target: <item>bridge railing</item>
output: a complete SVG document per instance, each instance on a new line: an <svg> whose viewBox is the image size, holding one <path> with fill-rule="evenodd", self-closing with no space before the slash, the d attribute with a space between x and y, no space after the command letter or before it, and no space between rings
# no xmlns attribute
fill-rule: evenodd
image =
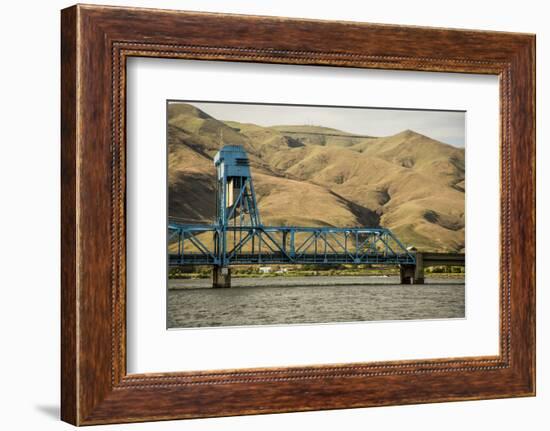
<svg viewBox="0 0 550 431"><path fill-rule="evenodd" d="M389 264L415 264L415 258L393 234L390 230L382 228L358 228L262 226L181 225L176 223L169 223L169 266L209 264L223 266L234 264L264 264L268 263L293 264L368 264L372 263Z"/></svg>

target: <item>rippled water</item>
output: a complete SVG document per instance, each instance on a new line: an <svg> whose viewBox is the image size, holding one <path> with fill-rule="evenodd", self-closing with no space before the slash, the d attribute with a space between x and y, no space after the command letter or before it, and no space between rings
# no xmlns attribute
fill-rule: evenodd
<svg viewBox="0 0 550 431"><path fill-rule="evenodd" d="M464 280L428 279L424 285L400 285L397 277L286 277L276 278L232 279L233 287L229 289L211 289L211 280L169 280L168 301L168 328L174 328L267 325L344 322L386 320L463 318L465 314L465 289Z"/></svg>

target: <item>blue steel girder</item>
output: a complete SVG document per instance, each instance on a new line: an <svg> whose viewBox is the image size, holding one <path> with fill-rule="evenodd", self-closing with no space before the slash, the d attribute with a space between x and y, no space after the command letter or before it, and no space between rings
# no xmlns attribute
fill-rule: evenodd
<svg viewBox="0 0 550 431"><path fill-rule="evenodd" d="M283 264L305 264L309 263L324 264L340 263L353 264L379 263L384 264L415 264L415 258L388 229L380 228L289 227L285 226L234 226L223 227L216 225L182 225L175 223L169 223L170 254L169 266L210 264L224 266L238 264L278 263ZM221 247L221 242L230 243L229 239L235 239L235 246L228 250Z"/></svg>

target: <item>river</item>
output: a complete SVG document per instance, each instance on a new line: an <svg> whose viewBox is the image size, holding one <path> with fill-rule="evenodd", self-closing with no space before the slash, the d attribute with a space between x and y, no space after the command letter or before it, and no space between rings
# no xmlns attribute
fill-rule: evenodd
<svg viewBox="0 0 550 431"><path fill-rule="evenodd" d="M212 289L210 279L186 280L169 280L168 299L168 328L174 328L298 324L419 319L436 319L465 318L465 287L463 279L428 278L425 285L399 285L399 277L351 276L312 276L308 277L281 277L233 278L231 289Z"/></svg>

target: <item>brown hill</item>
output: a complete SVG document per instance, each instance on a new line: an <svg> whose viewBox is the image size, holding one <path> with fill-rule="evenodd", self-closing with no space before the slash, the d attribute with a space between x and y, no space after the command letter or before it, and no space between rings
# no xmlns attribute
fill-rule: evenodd
<svg viewBox="0 0 550 431"><path fill-rule="evenodd" d="M215 210L215 172L212 159L222 143L242 145L250 157L260 212L264 224L278 225L347 226L383 226L392 229L403 242L421 249L444 251L460 251L464 249L464 151L409 130L389 137L361 137L337 130L315 126L285 126L263 127L252 124L221 121L188 104L170 104L168 112L169 190L169 215L193 223L212 222Z"/></svg>

